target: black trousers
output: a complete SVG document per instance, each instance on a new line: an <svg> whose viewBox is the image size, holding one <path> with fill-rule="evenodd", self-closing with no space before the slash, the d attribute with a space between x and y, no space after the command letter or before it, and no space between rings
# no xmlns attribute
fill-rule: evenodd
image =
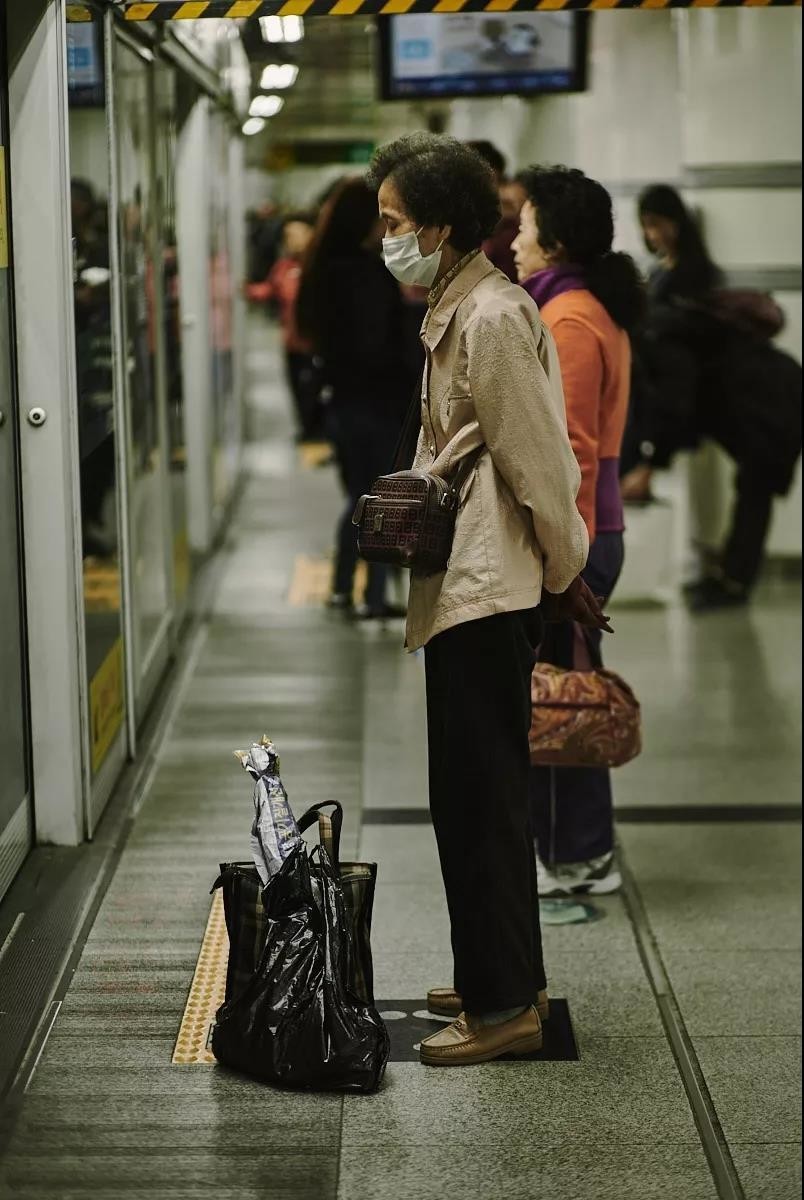
<svg viewBox="0 0 804 1200"><path fill-rule="evenodd" d="M337 453L342 482L346 493L346 502L336 528L336 551L333 592L351 596L358 557L357 530L352 523L354 509L361 495L369 492L375 479L391 469L394 449L399 430L395 420L378 418L360 409L351 409L346 406L337 406L332 418L332 434ZM388 568L383 564L369 563L364 602L371 607L380 607L385 601Z"/></svg>
<svg viewBox="0 0 804 1200"><path fill-rule="evenodd" d="M530 793L532 809L532 821L540 858L546 865L585 862L608 853L613 849L613 801L609 768L588 768L535 766L530 768ZM621 572L624 558L622 533L600 533L593 542L583 577L597 596L609 598ZM571 621L549 626L547 636L539 652L539 659L570 669L586 664L575 663L575 627ZM586 630L585 638L591 664L596 667L602 666L601 650L602 634L596 630Z"/></svg>
<svg viewBox="0 0 804 1200"><path fill-rule="evenodd" d="M541 937L533 835L528 799L528 734L531 718L530 679L543 626L539 609L498 615L461 624L435 637L425 648L430 806L439 852L451 927L455 985L469 1013L479 1014L531 1004L546 985Z"/></svg>
<svg viewBox="0 0 804 1200"><path fill-rule="evenodd" d="M739 469L736 480L736 493L730 528L724 549L722 563L724 575L731 581L741 584L746 590L751 590L761 570L765 544L772 519L774 496L764 479L744 466Z"/></svg>
<svg viewBox="0 0 804 1200"><path fill-rule="evenodd" d="M319 399L321 384L312 355L287 350L285 356L286 376L294 404L299 436L306 440L310 440L323 436L323 421Z"/></svg>

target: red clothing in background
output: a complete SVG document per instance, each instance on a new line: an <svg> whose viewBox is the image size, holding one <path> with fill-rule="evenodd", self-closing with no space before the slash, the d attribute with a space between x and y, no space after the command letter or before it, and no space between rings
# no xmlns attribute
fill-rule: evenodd
<svg viewBox="0 0 804 1200"><path fill-rule="evenodd" d="M247 285L247 296L251 301L266 303L274 300L278 305L284 347L289 353L312 354L311 344L299 333L296 321L296 306L302 271L300 262L289 256L277 260L266 279L259 283Z"/></svg>
<svg viewBox="0 0 804 1200"><path fill-rule="evenodd" d="M514 283L518 282L518 274L516 268L512 245L519 231L519 221L513 218L507 217L501 220L492 236L483 243L482 249L488 259Z"/></svg>

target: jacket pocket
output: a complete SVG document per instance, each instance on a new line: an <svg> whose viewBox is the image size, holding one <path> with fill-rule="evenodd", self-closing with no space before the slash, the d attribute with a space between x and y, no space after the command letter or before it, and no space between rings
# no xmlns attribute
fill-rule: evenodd
<svg viewBox="0 0 804 1200"><path fill-rule="evenodd" d="M463 425L474 419L473 397L468 393L459 393L451 391L446 394L441 403L439 413L443 425L451 436Z"/></svg>

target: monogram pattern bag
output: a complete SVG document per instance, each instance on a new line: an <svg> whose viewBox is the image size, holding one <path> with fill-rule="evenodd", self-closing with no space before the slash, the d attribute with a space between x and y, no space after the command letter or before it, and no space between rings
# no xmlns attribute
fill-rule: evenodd
<svg viewBox="0 0 804 1200"><path fill-rule="evenodd" d="M439 476L423 471L404 471L381 477L375 481L371 494L362 496L358 502L353 519L358 529L359 554L366 560L409 568L422 577L446 570L451 551L461 488L482 451L482 447L465 458L451 484Z"/></svg>
<svg viewBox="0 0 804 1200"><path fill-rule="evenodd" d="M379 477L373 484L371 493L360 497L353 516L353 524L358 528L358 551L364 560L408 568L421 577L446 571L451 551L461 490L485 448L481 445L463 460L451 481L426 471L401 469L413 460L421 424L421 393L417 386L406 418L395 457L393 473Z"/></svg>
<svg viewBox="0 0 804 1200"><path fill-rule="evenodd" d="M623 765L638 755L641 749L641 723L640 706L631 689L618 674L601 668L589 671L571 670L539 661L534 668L531 681L532 721L529 739L531 764L544 766L613 767Z"/></svg>

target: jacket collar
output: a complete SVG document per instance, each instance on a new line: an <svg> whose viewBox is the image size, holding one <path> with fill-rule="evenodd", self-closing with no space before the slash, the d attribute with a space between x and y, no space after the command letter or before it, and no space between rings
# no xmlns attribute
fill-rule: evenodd
<svg viewBox="0 0 804 1200"><path fill-rule="evenodd" d="M436 347L444 335L459 305L483 279L493 272L496 268L482 252L475 256L449 284L437 303L425 316L421 331L422 339L430 352Z"/></svg>

